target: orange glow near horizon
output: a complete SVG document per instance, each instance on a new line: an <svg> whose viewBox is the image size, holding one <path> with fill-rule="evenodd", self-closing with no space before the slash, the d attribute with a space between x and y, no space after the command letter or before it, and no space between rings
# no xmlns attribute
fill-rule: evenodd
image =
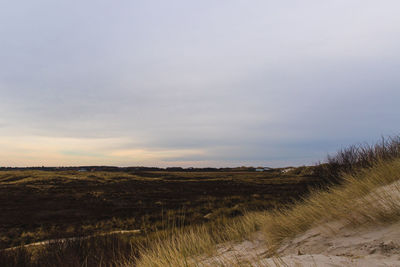
<svg viewBox="0 0 400 267"><path fill-rule="evenodd" d="M204 153L202 150L186 149L159 150L142 148L138 149L124 149L123 146L126 141L122 138L100 138L96 139L43 137L33 136L20 136L18 137L2 137L0 141L0 166L68 166L91 165L104 165L127 166L141 165L154 166L165 166L169 164L163 161L173 158L179 158L191 155L199 155ZM195 165L195 161L190 163Z"/></svg>

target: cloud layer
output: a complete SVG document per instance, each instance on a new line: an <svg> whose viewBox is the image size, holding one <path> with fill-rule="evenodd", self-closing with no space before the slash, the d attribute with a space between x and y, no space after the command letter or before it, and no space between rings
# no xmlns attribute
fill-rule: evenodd
<svg viewBox="0 0 400 267"><path fill-rule="evenodd" d="M400 110L397 101L400 97L400 55L397 50L400 45L400 3L396 1L342 0L325 2L317 0L284 2L270 1L121 1L117 3L106 1L40 1L0 3L0 113L0 166L104 164L108 165L201 166L267 165L274 166L310 164L324 158L327 153L354 142L375 140L381 135L397 135Z"/></svg>

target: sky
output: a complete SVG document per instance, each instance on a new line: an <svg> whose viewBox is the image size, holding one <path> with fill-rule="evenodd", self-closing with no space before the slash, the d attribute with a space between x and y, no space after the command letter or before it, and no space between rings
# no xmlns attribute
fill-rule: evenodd
<svg viewBox="0 0 400 267"><path fill-rule="evenodd" d="M152 1L58 0L15 1L1 0L0 5L0 166L65 166L78 165L218 167L233 166L269 166L274 167L308 165L323 161L327 155L350 144L376 141L382 136L399 135L400 109L400 2L396 0L342 0L322 1L318 0L294 1L251 0L191 1L186 0Z"/></svg>

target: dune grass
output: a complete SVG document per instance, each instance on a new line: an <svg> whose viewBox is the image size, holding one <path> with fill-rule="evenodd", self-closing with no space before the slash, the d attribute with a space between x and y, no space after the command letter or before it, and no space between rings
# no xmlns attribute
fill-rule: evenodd
<svg viewBox="0 0 400 267"><path fill-rule="evenodd" d="M236 219L228 221L225 225L214 228L205 225L186 229L182 229L153 243L154 245L141 251L136 262L137 266L206 266L203 260L209 258L216 252L218 244L241 240L248 237L256 231L260 230L264 235L272 255L284 240L291 239L313 227L331 221L340 221L348 227L355 227L390 223L400 220L400 160L397 156L398 139L393 139L392 143L384 143L368 148L343 150L338 153L335 160L332 156L324 168L335 168L348 171L340 173L340 184L333 185L323 190L315 190L307 197L289 207L266 212L253 212ZM353 158L351 162L342 159L346 157ZM240 262L234 265L241 266ZM130 266L126 262L124 266Z"/></svg>
<svg viewBox="0 0 400 267"><path fill-rule="evenodd" d="M157 240L152 239L154 245L139 252L139 256L136 260L136 266L152 266L156 267L167 266L201 266L201 259L195 259L195 256L201 256L207 258L215 253L217 245L226 242L239 241L253 233L259 229L260 221L260 213L253 212L239 218L227 219L223 223L215 224L205 224L197 226L185 228L178 228L172 232L166 232L166 235ZM131 262L125 262L122 266L131 266Z"/></svg>
<svg viewBox="0 0 400 267"><path fill-rule="evenodd" d="M325 191L315 191L306 199L297 203L289 209L277 210L264 214L262 229L272 248L276 248L284 239L292 238L316 225L320 225L326 222L339 220L349 227L357 227L362 225L383 224L400 220L400 183L400 159L391 161L377 163L372 167L360 170L355 174L348 174L343 176L344 184L337 186L333 186Z"/></svg>

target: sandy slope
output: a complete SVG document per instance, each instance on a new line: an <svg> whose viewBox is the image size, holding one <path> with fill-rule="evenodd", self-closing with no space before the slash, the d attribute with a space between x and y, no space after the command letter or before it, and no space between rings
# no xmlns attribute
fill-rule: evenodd
<svg viewBox="0 0 400 267"><path fill-rule="evenodd" d="M314 228L282 246L278 252L284 262L290 266L296 266L296 263L306 266L334 266L400 266L400 222L389 226L382 226L366 229L352 229L341 227L338 229L330 229L323 227ZM267 261L273 266L271 260ZM337 222L336 226L341 225ZM334 228L335 224L330 226Z"/></svg>
<svg viewBox="0 0 400 267"><path fill-rule="evenodd" d="M353 229L341 227L339 223L338 223L312 229L294 239L284 244L278 251L280 257L274 258L267 258L268 253L266 244L263 240L261 233L257 233L251 241L245 241L239 244L223 245L219 247L217 256L204 260L201 265L206 266L214 266L221 264L229 265L237 262L246 263L250 263L254 266L367 266L400 266L400 223L393 224L389 226L383 226L371 228L359 229Z"/></svg>
<svg viewBox="0 0 400 267"><path fill-rule="evenodd" d="M313 228L291 240L284 242L277 252L279 256L276 258L268 258L268 253L267 246L261 233L255 233L251 240L236 244L226 244L219 246L217 255L211 258L202 259L200 266L215 266L222 265L229 266L235 263L249 263L253 266L358 266L363 267L374 266L400 266L400 222L389 225L378 225L367 227L350 228L344 221L337 221L324 224ZM363 200L372 200L384 210L386 206L385 201L377 201L373 196L385 194L385 198L391 198L400 204L400 181L377 189Z"/></svg>

